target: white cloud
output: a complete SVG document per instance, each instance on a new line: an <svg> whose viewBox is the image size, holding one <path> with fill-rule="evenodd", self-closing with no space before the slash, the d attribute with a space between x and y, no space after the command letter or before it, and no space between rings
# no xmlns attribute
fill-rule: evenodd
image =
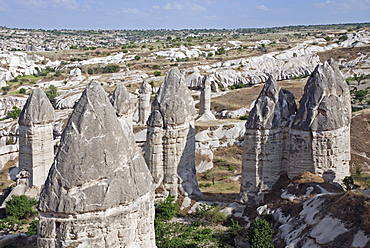
<svg viewBox="0 0 370 248"><path fill-rule="evenodd" d="M71 9L76 9L80 6L78 2L75 0L52 0L53 6L55 8L61 7L65 7Z"/></svg>
<svg viewBox="0 0 370 248"><path fill-rule="evenodd" d="M180 1L176 2L169 2L162 6L157 6L159 5L152 6L152 7L153 10L157 10L162 9L168 11L185 10L189 10L199 12L205 11L208 10L204 7L196 3L194 3L190 1ZM205 4L211 4L211 1L206 1L207 3Z"/></svg>
<svg viewBox="0 0 370 248"><path fill-rule="evenodd" d="M363 9L370 9L370 0L338 0L332 1L328 0L323 2L314 3L313 6L317 8L328 9L332 11L337 11L344 12L352 10Z"/></svg>
<svg viewBox="0 0 370 248"><path fill-rule="evenodd" d="M258 5L260 6L256 6L256 7L258 10L266 12L269 11L269 7L268 9L265 5Z"/></svg>
<svg viewBox="0 0 370 248"><path fill-rule="evenodd" d="M28 7L38 8L41 7L45 7L47 3L47 1L41 0L20 0L17 2L21 5Z"/></svg>
<svg viewBox="0 0 370 248"><path fill-rule="evenodd" d="M127 14L137 15L141 15L146 14L140 10L136 8L126 8L122 10L122 13Z"/></svg>

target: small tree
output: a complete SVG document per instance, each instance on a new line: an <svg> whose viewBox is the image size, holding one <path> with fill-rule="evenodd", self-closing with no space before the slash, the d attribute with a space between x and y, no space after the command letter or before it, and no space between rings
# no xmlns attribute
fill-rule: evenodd
<svg viewBox="0 0 370 248"><path fill-rule="evenodd" d="M273 231L270 223L263 219L257 219L250 227L248 230L247 236L247 240L249 243L251 248L273 248L272 243L272 239Z"/></svg>
<svg viewBox="0 0 370 248"><path fill-rule="evenodd" d="M6 206L5 209L6 215L14 217L18 219L23 219L33 215L37 213L34 209L34 205L38 204L37 203L37 200L29 198L25 195L16 196L14 194L10 200L6 202Z"/></svg>
<svg viewBox="0 0 370 248"><path fill-rule="evenodd" d="M161 72L159 71L155 71L153 72L154 76L161 76Z"/></svg>
<svg viewBox="0 0 370 248"><path fill-rule="evenodd" d="M12 110L7 113L7 117L14 119L16 119L20 116L21 112L21 109L16 106L13 106L12 109L14 110Z"/></svg>
<svg viewBox="0 0 370 248"><path fill-rule="evenodd" d="M133 58L138 61L139 60L142 58L138 55L137 55Z"/></svg>
<svg viewBox="0 0 370 248"><path fill-rule="evenodd" d="M358 187L360 186L355 184L353 179L352 176L346 176L343 180L344 187L346 191L351 191L353 189L360 188Z"/></svg>
<svg viewBox="0 0 370 248"><path fill-rule="evenodd" d="M59 97L59 94L56 87L54 85L50 85L48 90L45 93L48 98L53 105L54 103L55 99L58 95Z"/></svg>
<svg viewBox="0 0 370 248"><path fill-rule="evenodd" d="M156 215L159 220L169 220L176 216L179 211L179 209L178 205L175 201L175 197L173 196L168 196L166 199L166 200L159 202L157 208L158 211Z"/></svg>

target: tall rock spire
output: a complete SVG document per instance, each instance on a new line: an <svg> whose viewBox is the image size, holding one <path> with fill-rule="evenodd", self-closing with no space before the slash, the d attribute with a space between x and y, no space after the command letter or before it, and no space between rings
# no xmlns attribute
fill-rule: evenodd
<svg viewBox="0 0 370 248"><path fill-rule="evenodd" d="M169 194L177 196L178 192L183 195L187 195L192 196L197 195L201 195L196 178L195 159L195 149L194 120L196 113L192 97L186 85L184 77L177 68L172 68L165 78L152 104L152 112L148 120L148 128L146 148L146 160L154 178L156 186L164 189L164 194Z"/></svg>
<svg viewBox="0 0 370 248"><path fill-rule="evenodd" d="M39 247L70 247L82 244L87 247L155 247L153 222L154 218L154 194L152 186L152 178L143 158L131 135L123 129L115 114L115 111L108 99L102 87L97 83L90 83L82 95L69 119L62 136L60 146L40 197L39 209L41 214L38 243Z"/></svg>
<svg viewBox="0 0 370 248"><path fill-rule="evenodd" d="M151 95L152 91L152 87L151 86L145 79L141 85L139 92L139 101L138 105L139 119L139 124L144 125L145 125L149 117L151 111L150 100Z"/></svg>
<svg viewBox="0 0 370 248"><path fill-rule="evenodd" d="M19 118L19 164L20 170L24 169L30 173L28 186L36 186L40 189L44 183L48 174L50 168L53 162L54 156L53 128L54 114L54 110L45 93L40 88L36 88L30 95L25 104Z"/></svg>

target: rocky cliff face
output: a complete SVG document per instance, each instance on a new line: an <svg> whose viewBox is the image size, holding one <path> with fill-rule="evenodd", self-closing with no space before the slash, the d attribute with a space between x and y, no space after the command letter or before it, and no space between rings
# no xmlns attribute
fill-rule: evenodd
<svg viewBox="0 0 370 248"><path fill-rule="evenodd" d="M143 158L134 142L132 134L127 133L122 127L116 116L115 111L108 99L102 87L97 83L91 83L86 88L69 119L62 136L60 146L40 197L39 209L41 213L40 217L38 247L73 247L77 246L96 247L155 247L153 222L154 218L154 210L152 178Z"/></svg>
<svg viewBox="0 0 370 248"><path fill-rule="evenodd" d="M307 82L304 94L300 102L300 106L297 111L293 94L283 90L271 79L266 83L250 113L246 126L243 160L243 172L241 190L239 201L255 203L263 199L263 192L270 189L282 172L287 172L290 177L294 177L307 170L321 176L327 172L334 172L335 176L334 182L342 182L343 178L349 174L350 146L350 100L349 91L337 66L334 61L330 60L322 65L318 65Z"/></svg>
<svg viewBox="0 0 370 248"><path fill-rule="evenodd" d="M24 106L19 118L19 168L27 170L30 174L29 183L29 187L34 185L41 188L45 181L54 158L53 126L54 116L54 110L50 102L43 91L37 87L30 95Z"/></svg>
<svg viewBox="0 0 370 248"><path fill-rule="evenodd" d="M165 78L158 93L152 103L152 112L148 120L148 126L146 150L145 158L153 176L156 186L162 188L164 195L169 194L177 196L178 191L183 195L200 195L201 193L198 187L196 176L194 152L195 154L194 118L196 114L192 98L188 89L186 86L184 77L177 68L172 68Z"/></svg>

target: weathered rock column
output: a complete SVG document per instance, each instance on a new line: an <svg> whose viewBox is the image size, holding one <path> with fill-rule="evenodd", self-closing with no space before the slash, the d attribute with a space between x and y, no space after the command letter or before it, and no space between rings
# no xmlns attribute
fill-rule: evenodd
<svg viewBox="0 0 370 248"><path fill-rule="evenodd" d="M351 110L349 89L336 63L332 60L329 60L322 65L317 66L308 81L305 87L304 94L300 102L300 106L294 120L290 133L290 151L288 175L293 176L297 175L306 170L321 176L326 172L332 170L336 175L334 182L341 183L345 176L350 175L349 169L350 151L350 132Z"/></svg>
<svg viewBox="0 0 370 248"><path fill-rule="evenodd" d="M60 146L40 197L39 207L40 213L38 247L48 248L55 247L155 247L154 222L154 189L152 185L152 178L139 149L135 144L133 135L124 130L116 116L115 111L108 99L104 90L98 83L92 83L87 86L69 119L62 136Z"/></svg>
<svg viewBox="0 0 370 248"><path fill-rule="evenodd" d="M120 120L125 120L132 130L133 124L133 116L135 109L135 105L133 101L130 96L130 94L125 86L121 82L115 89L110 100L112 105L116 110L117 115Z"/></svg>
<svg viewBox="0 0 370 248"><path fill-rule="evenodd" d="M157 188L162 190L164 196L169 194L177 197L178 191L183 195L187 195L192 196L201 195L196 178L195 159L195 146L194 123L195 110L192 97L186 85L184 77L177 68L173 68L169 72L163 82L152 104L152 112L148 120L148 128L145 157L148 165L152 173Z"/></svg>
<svg viewBox="0 0 370 248"><path fill-rule="evenodd" d="M239 202L258 203L263 199L263 192L271 189L283 170L282 162L283 158L285 143L284 145L286 132L285 128L289 123L290 116L295 113L296 107L293 94L289 91L282 90L275 80L270 77L264 86L253 108L250 113L246 126L246 130L243 147L242 174L241 190L238 199Z"/></svg>
<svg viewBox="0 0 370 248"><path fill-rule="evenodd" d="M54 114L54 110L50 102L43 91L37 87L30 95L25 104L19 118L19 166L20 170L24 169L30 173L29 182L28 186L37 186L40 190L46 179L49 171L49 170L53 162L54 156L53 128Z"/></svg>
<svg viewBox="0 0 370 248"><path fill-rule="evenodd" d="M138 107L139 119L138 123L145 126L148 119L151 112L150 99L152 91L152 88L150 84L146 81L144 81L141 86L139 92L139 100Z"/></svg>
<svg viewBox="0 0 370 248"><path fill-rule="evenodd" d="M214 115L211 111L211 80L210 76L206 76L203 78L202 85L202 89L200 97L199 117L196 121L201 121L216 120L216 119Z"/></svg>

